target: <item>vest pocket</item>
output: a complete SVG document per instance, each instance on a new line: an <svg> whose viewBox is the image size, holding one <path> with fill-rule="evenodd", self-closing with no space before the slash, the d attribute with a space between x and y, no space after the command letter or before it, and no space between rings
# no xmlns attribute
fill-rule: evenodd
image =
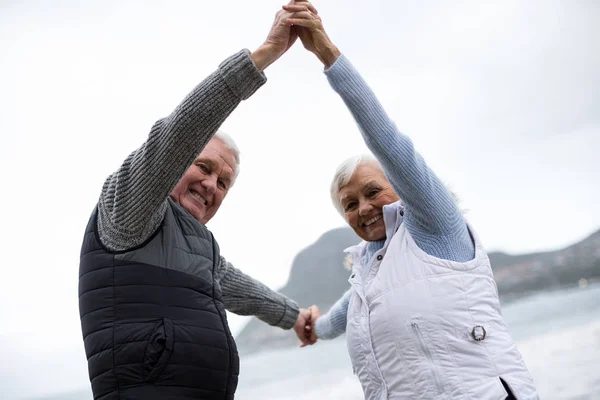
<svg viewBox="0 0 600 400"><path fill-rule="evenodd" d="M143 362L143 376L145 382L154 382L160 375L166 366L173 351L174 335L173 323L169 318L164 318L158 322L150 336L145 352Z"/></svg>
<svg viewBox="0 0 600 400"><path fill-rule="evenodd" d="M430 371L433 378L433 382L439 394L444 392L443 384L440 377L432 352L430 348L427 344L422 328L419 324L418 319L411 319L410 324L411 328L420 346L421 351L425 358L428 367Z"/></svg>

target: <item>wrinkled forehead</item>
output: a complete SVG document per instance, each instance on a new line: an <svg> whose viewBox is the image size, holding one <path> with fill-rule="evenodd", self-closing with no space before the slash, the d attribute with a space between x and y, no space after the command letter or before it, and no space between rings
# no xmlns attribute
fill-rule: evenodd
<svg viewBox="0 0 600 400"><path fill-rule="evenodd" d="M372 183L375 182L381 185L385 185L389 183L384 173L380 167L376 165L369 163L365 163L357 166L357 167L345 186L344 187L352 186L357 187L363 187Z"/></svg>
<svg viewBox="0 0 600 400"><path fill-rule="evenodd" d="M236 158L234 151L227 146L224 142L217 138L213 138L208 143L201 153L197 156L196 161L200 161L212 164L212 168L218 168L218 170L224 174L235 176L237 168Z"/></svg>
<svg viewBox="0 0 600 400"><path fill-rule="evenodd" d="M347 183L340 188L339 193L340 200L342 201L347 197L355 197L374 188L380 188L389 185L389 183L383 171L377 166L370 164L360 164L357 168Z"/></svg>

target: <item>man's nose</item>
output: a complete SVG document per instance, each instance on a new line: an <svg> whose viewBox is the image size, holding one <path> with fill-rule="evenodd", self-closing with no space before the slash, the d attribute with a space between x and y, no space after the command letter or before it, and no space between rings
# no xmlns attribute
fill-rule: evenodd
<svg viewBox="0 0 600 400"><path fill-rule="evenodd" d="M203 179L201 183L206 189L207 193L211 195L215 193L217 185L217 177L215 176L209 176L204 179Z"/></svg>

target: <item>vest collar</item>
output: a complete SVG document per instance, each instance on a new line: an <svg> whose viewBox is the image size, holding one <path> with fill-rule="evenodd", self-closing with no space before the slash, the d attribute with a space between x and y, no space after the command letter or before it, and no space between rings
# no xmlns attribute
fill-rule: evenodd
<svg viewBox="0 0 600 400"><path fill-rule="evenodd" d="M391 239L402 223L403 221L404 208L400 201L399 201L383 206L383 215L384 225L386 229L386 240L383 248L387 247ZM366 249L368 242L363 240L358 244L344 249L344 252L351 261L353 270L357 266L361 265L361 261Z"/></svg>

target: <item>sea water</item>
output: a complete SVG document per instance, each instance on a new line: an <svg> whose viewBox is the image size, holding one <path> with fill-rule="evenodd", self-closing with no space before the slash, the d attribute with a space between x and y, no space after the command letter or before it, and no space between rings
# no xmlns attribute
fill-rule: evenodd
<svg viewBox="0 0 600 400"><path fill-rule="evenodd" d="M600 399L600 285L584 288L542 293L503 306L503 312L507 324L533 377L541 398L547 400L575 400ZM267 399L289 400L330 399L358 400L363 398L360 384L352 372L344 338L329 341L321 341L311 347L289 349L242 357L240 380L236 397L244 400Z"/></svg>

